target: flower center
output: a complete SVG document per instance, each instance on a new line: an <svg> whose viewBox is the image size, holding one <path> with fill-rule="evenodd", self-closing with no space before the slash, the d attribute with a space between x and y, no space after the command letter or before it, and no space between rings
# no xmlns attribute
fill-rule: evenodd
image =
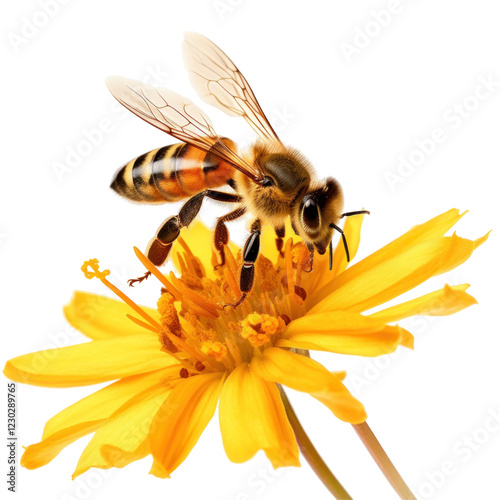
<svg viewBox="0 0 500 500"><path fill-rule="evenodd" d="M266 256L260 255L255 265L254 287L243 303L235 308L223 306L237 302L241 294L238 286L241 252L236 257L229 247L225 247L226 264L207 271L200 259L196 257L185 242L179 238L181 249L177 254L180 278L171 273L166 277L140 251L135 249L137 255L146 268L160 280L163 286L157 305L159 316L159 323L107 280L108 271L99 272L97 259L86 262L82 268L87 277L97 277L133 308L145 321L130 315L131 320L157 333L162 350L175 357L182 365L180 376L184 378L204 370L213 371L231 371L239 364L250 361L254 355L261 355L264 349L274 344L291 320L304 314L307 293L303 278L312 276L303 272L310 269L310 253L303 243L293 244L290 238L285 245L283 253L278 253L275 264Z"/></svg>

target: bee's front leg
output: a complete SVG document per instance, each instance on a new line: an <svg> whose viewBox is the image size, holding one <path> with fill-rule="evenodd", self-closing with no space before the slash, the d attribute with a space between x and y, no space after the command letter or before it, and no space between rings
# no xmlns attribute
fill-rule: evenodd
<svg viewBox="0 0 500 500"><path fill-rule="evenodd" d="M247 209L243 206L219 218L215 228L214 239L215 249L219 252L221 259L220 264L216 265L215 269L224 265L225 263L225 259L224 246L228 244L229 240L229 234L227 228L225 224L227 222L233 221L244 215Z"/></svg>
<svg viewBox="0 0 500 500"><path fill-rule="evenodd" d="M303 268L302 268L304 272L308 273L312 272L313 268L314 256L315 252L313 244L307 241L306 245L308 249L309 253L309 261L307 262L307 266L306 268L306 263L303 264Z"/></svg>
<svg viewBox="0 0 500 500"><path fill-rule="evenodd" d="M254 280L255 263L258 257L260 248L261 224L260 220L256 219L251 226L251 234L245 244L243 251L243 263L240 275L240 290L242 294L237 302L233 304L228 304L235 308L240 305L245 299L248 294L252 289Z"/></svg>
<svg viewBox="0 0 500 500"><path fill-rule="evenodd" d="M281 227L276 227L275 230L276 237L275 241L276 243L276 247L279 253L282 258L284 257L283 246L284 248L285 227L283 226Z"/></svg>

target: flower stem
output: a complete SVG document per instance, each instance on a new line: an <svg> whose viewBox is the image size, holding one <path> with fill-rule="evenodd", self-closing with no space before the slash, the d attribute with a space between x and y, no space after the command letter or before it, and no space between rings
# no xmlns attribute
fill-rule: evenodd
<svg viewBox="0 0 500 500"><path fill-rule="evenodd" d="M324 461L317 451L307 435L292 407L290 402L283 388L279 384L278 386L280 393L286 412L289 421L294 431L301 452L315 473L334 497L338 500L352 500L352 498L329 469Z"/></svg>
<svg viewBox="0 0 500 500"><path fill-rule="evenodd" d="M374 460L393 488L402 500L416 500L416 498L404 481L393 464L366 422L352 426Z"/></svg>

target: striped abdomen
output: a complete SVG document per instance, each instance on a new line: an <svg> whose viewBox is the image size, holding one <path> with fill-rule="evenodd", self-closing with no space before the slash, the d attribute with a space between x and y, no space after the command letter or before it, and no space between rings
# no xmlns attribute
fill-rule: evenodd
<svg viewBox="0 0 500 500"><path fill-rule="evenodd" d="M185 143L178 143L151 151L130 161L117 172L111 186L118 194L134 201L146 203L157 203L172 202L192 196L203 190L223 186L235 174L235 169L228 163L221 160L215 155ZM221 139L231 150L236 151L236 146L234 142L226 138Z"/></svg>

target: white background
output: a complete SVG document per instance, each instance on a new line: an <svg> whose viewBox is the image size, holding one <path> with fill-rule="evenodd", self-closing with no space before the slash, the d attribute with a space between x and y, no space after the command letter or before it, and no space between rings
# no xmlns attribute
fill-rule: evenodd
<svg viewBox="0 0 500 500"><path fill-rule="evenodd" d="M239 65L284 141L299 148L312 160L321 176L334 175L344 186L347 211L368 207L373 213L365 222L359 257L365 256L411 227L453 207L471 211L458 225L458 235L475 238L497 227L500 112L500 86L479 103L472 98L481 78L500 82L500 8L492 0L273 1L256 0L184 1L67 1L47 18L39 1L10 2L2 7L2 132L0 250L2 352L6 359L30 351L83 340L66 326L60 309L75 289L106 292L84 279L79 267L86 258L99 257L103 267L111 268L118 283L144 272L132 253L132 244L143 248L163 219L178 210L177 206L137 206L118 197L108 187L115 170L131 158L174 140L115 106L102 80L113 73L167 86L196 100L182 63L180 44L184 30L200 31L221 46ZM498 231L464 266L421 287L418 293L468 281L479 304L453 317L404 323L416 335L416 348L378 361L329 355L317 356L332 369L349 369L348 386L366 405L370 424L405 479L419 497L440 499L499 498L500 430L483 431L490 414L500 412L498 318ZM89 472L73 483L70 477L86 439L73 444L42 470L19 470L18 498L62 499L105 498L203 498L209 500L247 500L285 498L330 498L308 466L274 472L260 454L244 465L231 464L224 455L217 422L215 418L188 459L168 481L148 476L150 458L120 470ZM388 500L396 497L349 426L336 420L325 408L307 396L291 394L298 413L323 456L354 498ZM26 445L38 441L47 418L94 389L86 388L57 390L19 386L19 443ZM391 189L387 173L397 174L401 156L408 158L416 146L415 141L431 138L434 128L443 128L447 138L418 166ZM203 105L220 132L244 144L253 136L246 123ZM89 146L80 162L61 172L69 149L85 148L86 135L103 124L108 124L98 144ZM152 281L131 292L137 302L153 304L159 290ZM221 210L208 202L201 217L210 223ZM244 242L244 225L231 225L234 241ZM457 120L456 108L466 100L469 117ZM453 473L445 477L438 472L449 461ZM394 6L395 14L373 15ZM347 43L357 51L346 58Z"/></svg>

